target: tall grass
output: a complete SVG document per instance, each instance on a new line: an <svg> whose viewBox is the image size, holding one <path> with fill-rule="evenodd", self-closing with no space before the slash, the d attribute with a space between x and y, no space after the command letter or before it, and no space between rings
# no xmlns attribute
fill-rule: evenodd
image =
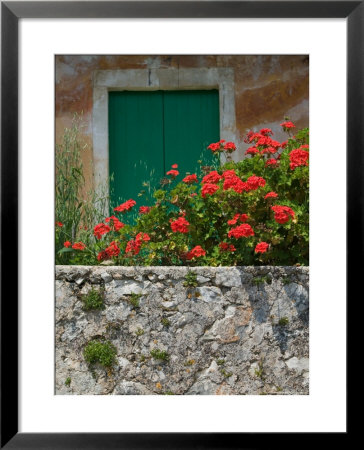
<svg viewBox="0 0 364 450"><path fill-rule="evenodd" d="M93 237L89 230L104 219L104 212L108 210L109 200L108 185L102 186L96 192L93 188L86 192L82 154L87 148L87 144L83 142L80 135L83 127L82 116L76 114L73 119L70 128L65 128L61 143L56 145L55 158L55 221L63 223L63 227L56 227L56 243L55 247L57 264L66 264L70 255L64 248L64 242L69 240L72 244L80 240L87 245L93 241Z"/></svg>

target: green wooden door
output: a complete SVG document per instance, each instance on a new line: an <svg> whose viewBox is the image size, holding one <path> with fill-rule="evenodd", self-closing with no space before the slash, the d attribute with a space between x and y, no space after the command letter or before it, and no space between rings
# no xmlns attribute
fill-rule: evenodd
<svg viewBox="0 0 364 450"><path fill-rule="evenodd" d="M153 189L158 186L160 180L170 168L172 164L178 164L179 180L183 178L186 172L194 173L198 166L197 162L203 154L204 164L209 164L212 157L206 148L209 143L219 140L219 99L217 89L202 91L125 91L109 93L109 172L113 177L111 184L111 206L113 207L130 198L136 199L138 206L151 203ZM147 198L137 196L142 190Z"/></svg>

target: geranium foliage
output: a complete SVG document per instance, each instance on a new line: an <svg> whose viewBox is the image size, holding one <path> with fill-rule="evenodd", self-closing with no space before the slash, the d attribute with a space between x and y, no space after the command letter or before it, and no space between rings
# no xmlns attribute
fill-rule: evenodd
<svg viewBox="0 0 364 450"><path fill-rule="evenodd" d="M227 265L308 265L309 221L309 150L308 129L303 129L291 136L295 128L294 123L286 121L281 124L284 131L288 133L288 138L284 143L274 140L272 130L267 128L258 132L250 131L244 139L249 144L245 159L238 162L232 161L232 153L236 151L236 144L222 140L207 147L206 152L214 152L216 163L213 167L202 166L199 173L179 174L178 161L168 170L160 188L154 191L155 204L143 204L142 199L130 199L120 205L115 205L111 214L102 223L98 223L90 233L87 246L80 242L65 241L61 252L72 252L67 261L72 264L99 264L109 260L116 265L208 265L212 266ZM225 164L220 164L221 159L225 160ZM56 229L62 226L57 222Z"/></svg>

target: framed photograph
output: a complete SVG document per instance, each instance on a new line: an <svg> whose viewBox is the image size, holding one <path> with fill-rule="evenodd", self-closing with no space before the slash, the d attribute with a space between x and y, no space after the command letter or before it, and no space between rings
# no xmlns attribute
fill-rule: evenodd
<svg viewBox="0 0 364 450"><path fill-rule="evenodd" d="M362 244L362 152L362 104L363 2L153 2L2 2L1 182L1 446L5 448L143 448L149 446L238 447L243 433L252 445L273 433L339 432L346 437L346 301L358 283L360 266L353 255ZM334 357L336 370L324 372Z"/></svg>

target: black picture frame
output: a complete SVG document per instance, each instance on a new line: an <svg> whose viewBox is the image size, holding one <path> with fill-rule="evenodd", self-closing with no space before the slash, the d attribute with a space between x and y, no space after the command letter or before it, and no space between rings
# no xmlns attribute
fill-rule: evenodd
<svg viewBox="0 0 364 450"><path fill-rule="evenodd" d="M18 233L18 93L18 21L22 18L337 18L347 18L347 181L347 302L354 292L361 291L359 284L363 271L363 264L356 255L363 255L363 198L364 90L364 1L212 1L173 2L144 1L42 2L6 2L1 2L1 257L1 407L1 448L12 449L78 449L197 448L256 448L261 445L263 439L270 443L274 436L270 434L242 433L65 433L58 434L42 433L18 433L18 324L8 318L18 318L17 288L18 284L18 243L16 237ZM300 437L300 443L304 443L309 433ZM348 432L340 433L338 437L348 437ZM287 438L281 436L281 446ZM10 239L8 230L12 230L12 239Z"/></svg>

